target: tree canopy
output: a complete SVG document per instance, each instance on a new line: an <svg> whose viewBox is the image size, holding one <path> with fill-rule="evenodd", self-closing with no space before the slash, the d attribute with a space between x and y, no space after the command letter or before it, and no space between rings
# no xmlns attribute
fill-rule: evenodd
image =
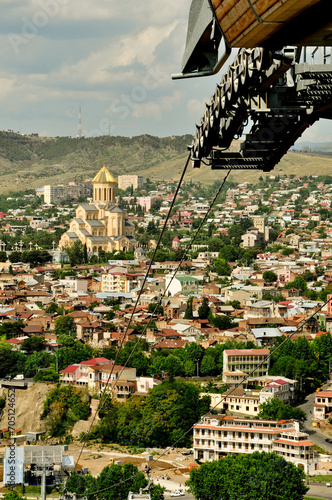
<svg viewBox="0 0 332 500"><path fill-rule="evenodd" d="M289 404L286 404L279 399L275 397L273 397L260 405L259 407L260 411L258 415L259 418L269 420L280 420L284 419L287 420L291 420L291 419L300 421L302 424L306 419L306 413L300 408L293 407Z"/></svg>
<svg viewBox="0 0 332 500"><path fill-rule="evenodd" d="M210 400L209 396L200 397L200 390L196 385L179 380L166 381L150 390L147 397L139 397L131 398L124 403L113 403L98 426L94 427L90 438L100 438L105 442L121 442L122 444L135 446L164 447L168 446L179 440L179 446L191 446L191 436L187 434L188 429L195 423L209 410Z"/></svg>
<svg viewBox="0 0 332 500"><path fill-rule="evenodd" d="M89 499L96 500L112 500L127 499L130 491L138 493L139 491L147 486L148 482L143 473L139 471L137 467L131 463L127 463L123 465L115 464L105 467L100 474L96 477L91 476L91 474L81 475L75 472L69 476L66 485L66 489L70 492L75 493L79 496L87 495ZM164 500L164 488L159 485L150 486L151 500ZM17 500L15 498L6 500Z"/></svg>
<svg viewBox="0 0 332 500"><path fill-rule="evenodd" d="M227 456L217 461L205 463L198 469L194 468L190 473L190 479L185 483L190 487L189 491L194 495L196 500L302 500L308 488L303 481L305 477L303 470L274 453L256 452L252 454Z"/></svg>

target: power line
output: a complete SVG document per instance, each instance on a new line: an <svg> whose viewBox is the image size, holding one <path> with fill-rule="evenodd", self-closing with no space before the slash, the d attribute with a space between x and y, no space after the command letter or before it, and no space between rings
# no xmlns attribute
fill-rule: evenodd
<svg viewBox="0 0 332 500"><path fill-rule="evenodd" d="M237 384L228 392L227 396L222 396L221 400L209 410L209 412L203 415L201 419L208 415L212 411L223 401L239 387L250 377L264 364L269 360L272 355L280 349L310 320L322 309L329 303L332 299L328 299L313 313L300 324L295 331L291 334L282 342L271 352L248 374ZM194 427L198 422L196 422L186 431L171 445L165 449L165 451L149 465L149 469L151 469L155 463L156 463L182 440ZM89 493L85 494L85 496L95 495L95 494L104 492L129 481L133 479L139 475L136 474L128 478L108 487Z"/></svg>
<svg viewBox="0 0 332 500"><path fill-rule="evenodd" d="M181 265L187 256L190 249L194 241L205 223L207 218L210 213L213 206L221 191L224 186L227 179L231 171L230 169L225 176L206 213L204 217L201 221L197 229L190 242L187 246L185 251L167 286L165 290L159 299L152 313L150 319L147 324L138 337L137 340L122 369L120 372L120 377L124 370L127 366L137 347L142 337L143 336L152 320L152 317L156 311L158 305L160 305L177 273L181 267ZM105 399L101 406L99 412L104 405L107 399ZM115 382L111 385L110 393L114 386Z"/></svg>
<svg viewBox="0 0 332 500"><path fill-rule="evenodd" d="M185 251L180 260L179 263L174 271L172 276L165 290L159 299L154 309L151 313L151 317L149 321L139 336L137 341L132 350L126 361L125 365L122 370L126 367L135 351L138 344L144 334L151 323L152 317L155 313L157 309L158 305L160 305L176 275L180 269L182 264L186 258L191 247L200 231L204 225L216 201L231 171L230 169L225 176L207 211L206 212L204 217L201 221L194 235L191 240L187 246Z"/></svg>
<svg viewBox="0 0 332 500"><path fill-rule="evenodd" d="M87 432L85 435L83 443L76 462L76 466L78 463L84 448L97 414L101 409L105 403L107 399L107 393L105 399L104 397L115 366L128 331L130 325L137 307L143 290L154 260L157 251L161 242L162 237L167 227L167 224L169 219L184 177L189 163L191 158L191 154L189 153L183 170L179 181L176 189L163 226L156 246L154 252L147 270L139 292L132 312L128 323L125 331L122 336L117 352L115 359L113 363L107 380L103 391L101 396L100 403L95 411L95 412Z"/></svg>

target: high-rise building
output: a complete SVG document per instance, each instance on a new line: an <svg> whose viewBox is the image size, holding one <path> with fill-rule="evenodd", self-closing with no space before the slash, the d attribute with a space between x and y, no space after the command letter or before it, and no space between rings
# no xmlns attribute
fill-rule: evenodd
<svg viewBox="0 0 332 500"><path fill-rule="evenodd" d="M44 199L45 204L54 204L59 203L64 200L76 200L79 196L87 197L92 195L92 183L89 179L85 181L76 182L70 182L67 186L63 185L59 185L53 186L49 185L45 185L43 189Z"/></svg>
<svg viewBox="0 0 332 500"><path fill-rule="evenodd" d="M121 175L119 176L118 177L118 185L119 189L125 190L129 187L133 186L133 190L143 186L143 176L135 175Z"/></svg>
<svg viewBox="0 0 332 500"><path fill-rule="evenodd" d="M64 200L67 199L67 187L63 185L53 186L49 185L45 185L44 188L44 202L47 204L54 204L59 203Z"/></svg>

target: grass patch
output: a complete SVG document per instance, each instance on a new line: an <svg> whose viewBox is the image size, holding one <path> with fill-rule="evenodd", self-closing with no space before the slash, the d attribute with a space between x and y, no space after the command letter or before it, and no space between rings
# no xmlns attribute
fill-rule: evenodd
<svg viewBox="0 0 332 500"><path fill-rule="evenodd" d="M325 475L320 475L308 476L310 481L315 482L321 483L332 482L332 474L329 474Z"/></svg>
<svg viewBox="0 0 332 500"><path fill-rule="evenodd" d="M40 497L41 493L41 486L39 485L29 486L25 486L22 490L22 485L18 485L13 488L13 490L17 492L19 494L25 496L31 496ZM46 493L49 497L49 495L59 498L59 491L56 485L47 485L46 488ZM11 491L12 491L12 489L7 487L4 487L0 489L2 493L7 493Z"/></svg>
<svg viewBox="0 0 332 500"><path fill-rule="evenodd" d="M304 499L309 500L323 500L321 498L313 497L309 497L305 496Z"/></svg>

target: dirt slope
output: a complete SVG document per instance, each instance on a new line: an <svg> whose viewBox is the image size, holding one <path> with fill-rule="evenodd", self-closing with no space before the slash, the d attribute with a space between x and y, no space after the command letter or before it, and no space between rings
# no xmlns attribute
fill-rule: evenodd
<svg viewBox="0 0 332 500"><path fill-rule="evenodd" d="M21 430L22 434L25 434L30 431L45 431L45 426L44 421L41 420L40 416L43 410L43 405L48 393L53 387L52 385L37 383L25 390L21 390L17 389L15 392L15 413L16 421L15 426L16 430ZM8 428L8 400L0 423L0 429ZM0 393L7 395L7 389L0 389Z"/></svg>

